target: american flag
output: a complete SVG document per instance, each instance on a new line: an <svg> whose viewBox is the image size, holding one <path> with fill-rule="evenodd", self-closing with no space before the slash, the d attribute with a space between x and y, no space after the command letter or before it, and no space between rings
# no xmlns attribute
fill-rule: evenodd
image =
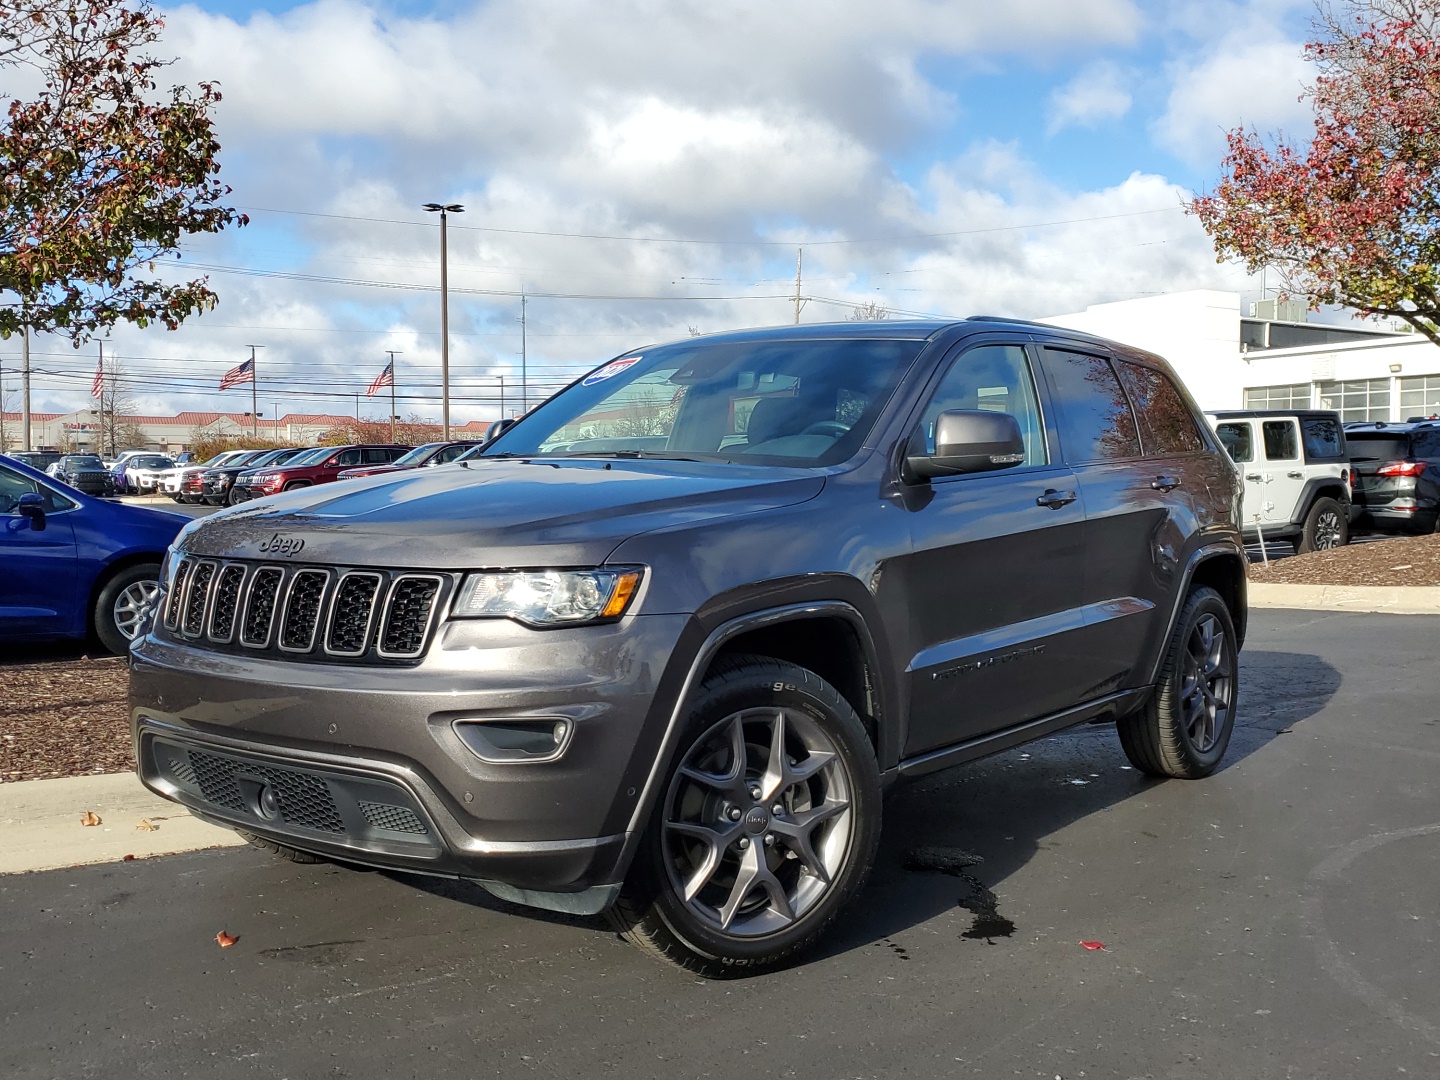
<svg viewBox="0 0 1440 1080"><path fill-rule="evenodd" d="M102 397L104 386L104 378L103 359L97 363L97 367L92 384L92 397L99 399Z"/></svg>
<svg viewBox="0 0 1440 1080"><path fill-rule="evenodd" d="M394 382L393 375L393 359L378 376L370 384L366 392L366 396L373 396L385 387L393 386Z"/></svg>
<svg viewBox="0 0 1440 1080"><path fill-rule="evenodd" d="M248 360L224 373L218 388L223 391L235 386L254 382L254 371L253 360Z"/></svg>

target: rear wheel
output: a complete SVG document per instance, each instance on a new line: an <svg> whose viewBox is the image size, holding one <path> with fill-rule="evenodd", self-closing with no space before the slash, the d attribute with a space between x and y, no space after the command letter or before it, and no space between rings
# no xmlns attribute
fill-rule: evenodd
<svg viewBox="0 0 1440 1080"><path fill-rule="evenodd" d="M1301 536L1295 546L1297 553L1301 554L1315 551L1332 549L1347 544L1349 539L1348 514L1345 507L1338 501L1329 497L1322 497L1315 500L1306 516Z"/></svg>
<svg viewBox="0 0 1440 1080"><path fill-rule="evenodd" d="M866 731L851 706L822 678L796 665L762 657L734 657L721 662L702 685L633 868L610 917L624 937L653 955L711 978L752 974L782 965L812 946L862 887L873 863L880 830L881 803L878 766Z"/></svg>
<svg viewBox="0 0 1440 1080"><path fill-rule="evenodd" d="M1238 657L1235 632L1229 611L1219 594L1205 586L1191 591L1167 647L1156 692L1144 709L1119 721L1117 727L1124 752L1134 767L1151 776L1196 779L1213 774L1223 757L1232 733L1238 686Z"/></svg>
<svg viewBox="0 0 1440 1080"><path fill-rule="evenodd" d="M125 654L139 630L143 617L158 595L160 566L150 563L133 566L121 571L107 582L98 595L92 614L92 626L96 636L107 650L115 654Z"/></svg>

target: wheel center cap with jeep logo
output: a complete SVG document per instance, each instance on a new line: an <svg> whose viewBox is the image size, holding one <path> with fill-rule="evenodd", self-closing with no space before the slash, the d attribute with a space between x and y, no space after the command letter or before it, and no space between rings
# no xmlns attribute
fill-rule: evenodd
<svg viewBox="0 0 1440 1080"><path fill-rule="evenodd" d="M756 805L750 808L743 817L743 824L746 831L753 835L762 833L770 826L771 815L765 807Z"/></svg>

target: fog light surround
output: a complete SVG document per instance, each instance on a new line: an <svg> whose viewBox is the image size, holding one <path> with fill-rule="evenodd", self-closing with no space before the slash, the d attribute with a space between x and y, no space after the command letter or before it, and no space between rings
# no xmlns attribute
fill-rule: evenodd
<svg viewBox="0 0 1440 1080"><path fill-rule="evenodd" d="M458 719L452 722L452 728L463 745L483 761L494 764L544 763L556 760L564 754L573 738L574 724L570 717L546 717L474 718Z"/></svg>

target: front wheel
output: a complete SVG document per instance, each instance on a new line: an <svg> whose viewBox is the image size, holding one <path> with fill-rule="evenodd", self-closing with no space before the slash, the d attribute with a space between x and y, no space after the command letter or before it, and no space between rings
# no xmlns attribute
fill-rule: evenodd
<svg viewBox="0 0 1440 1080"><path fill-rule="evenodd" d="M128 651L131 642L139 632L143 617L154 602L159 590L160 565L151 563L129 567L111 578L99 592L92 614L92 623L95 634L106 649L112 653L122 655Z"/></svg>
<svg viewBox="0 0 1440 1080"><path fill-rule="evenodd" d="M1322 497L1315 500L1306 517L1300 538L1295 545L1297 554L1333 549L1349 542L1347 509L1337 499Z"/></svg>
<svg viewBox="0 0 1440 1080"><path fill-rule="evenodd" d="M654 955L710 978L746 975L783 965L813 945L863 886L873 863L880 832L881 804L879 772L870 740L854 709L828 683L803 667L765 657L741 656L720 661L702 685L632 870L610 917L624 937Z"/></svg>
<svg viewBox="0 0 1440 1080"><path fill-rule="evenodd" d="M1232 733L1238 690L1238 657L1236 637L1229 609L1215 590L1200 586L1190 593L1167 647L1154 697L1142 710L1116 723L1124 753L1136 769L1151 776L1198 780L1214 772L1223 757Z"/></svg>

